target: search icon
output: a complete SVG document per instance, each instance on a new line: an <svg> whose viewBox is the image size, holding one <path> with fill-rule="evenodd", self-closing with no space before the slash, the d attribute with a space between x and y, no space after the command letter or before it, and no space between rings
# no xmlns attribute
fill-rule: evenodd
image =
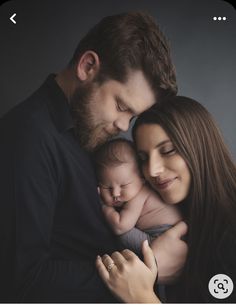
<svg viewBox="0 0 236 307"><path fill-rule="evenodd" d="M223 283L220 283L216 286L220 289L225 290L224 287Z"/></svg>
<svg viewBox="0 0 236 307"><path fill-rule="evenodd" d="M232 294L234 287L232 279L227 275L223 274L216 274L211 278L209 282L208 287L210 293L214 298L221 299L225 299L229 297Z"/></svg>

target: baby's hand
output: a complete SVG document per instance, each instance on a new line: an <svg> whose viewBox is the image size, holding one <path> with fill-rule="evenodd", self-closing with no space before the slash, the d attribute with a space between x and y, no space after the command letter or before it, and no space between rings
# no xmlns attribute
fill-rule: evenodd
<svg viewBox="0 0 236 307"><path fill-rule="evenodd" d="M109 222L109 218L111 218L111 217L116 211L114 208L114 207L104 205L103 204L102 209L105 215Z"/></svg>
<svg viewBox="0 0 236 307"><path fill-rule="evenodd" d="M111 206L107 206L103 205L102 208L103 211L107 221L110 225L115 234L120 235L124 233L124 230L122 224L121 226L120 214L121 213L117 212L115 208Z"/></svg>

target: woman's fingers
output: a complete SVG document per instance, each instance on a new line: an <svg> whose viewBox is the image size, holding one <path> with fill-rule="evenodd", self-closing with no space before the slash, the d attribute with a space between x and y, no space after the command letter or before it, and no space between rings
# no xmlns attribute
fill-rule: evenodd
<svg viewBox="0 0 236 307"><path fill-rule="evenodd" d="M187 224L183 221L178 222L175 226L174 226L165 232L167 233L173 237L174 238L182 239L180 238L186 234L188 229Z"/></svg>
<svg viewBox="0 0 236 307"><path fill-rule="evenodd" d="M106 267L107 267L112 263L114 263L113 259L107 254L105 254L102 256L102 260L105 266Z"/></svg>
<svg viewBox="0 0 236 307"><path fill-rule="evenodd" d="M142 245L142 251L144 259L144 262L148 268L149 268L152 272L156 277L158 271L157 264L154 254L152 250L149 245L147 240L145 240Z"/></svg>
<svg viewBox="0 0 236 307"><path fill-rule="evenodd" d="M114 252L111 256L111 257L116 265L119 269L122 268L123 265L126 261L125 257L122 255L122 251L121 253L116 251L117 252Z"/></svg>
<svg viewBox="0 0 236 307"><path fill-rule="evenodd" d="M157 276L153 274L155 261L149 246L145 246L146 242L143 248L146 264L140 260L138 256L131 251L127 249L120 252L114 252L111 256L105 255L102 257L98 257L96 261L96 266L101 277L104 282L115 295L123 301L129 303L158 303L160 302L153 291L153 287L156 277Z"/></svg>
<svg viewBox="0 0 236 307"><path fill-rule="evenodd" d="M131 261L136 258L138 258L135 253L127 249L120 252L116 251L110 256L106 254L101 257L99 255L96 260L96 266L103 280L109 279L110 274L118 270L122 270L127 262Z"/></svg>
<svg viewBox="0 0 236 307"><path fill-rule="evenodd" d="M130 261L128 260L132 260L138 257L137 256L135 253L128 249L126 249L121 252L125 260Z"/></svg>
<svg viewBox="0 0 236 307"><path fill-rule="evenodd" d="M108 282L107 281L109 278L109 272L108 272L106 267L103 262L101 257L99 256L97 256L96 262L96 266L100 276L104 282Z"/></svg>

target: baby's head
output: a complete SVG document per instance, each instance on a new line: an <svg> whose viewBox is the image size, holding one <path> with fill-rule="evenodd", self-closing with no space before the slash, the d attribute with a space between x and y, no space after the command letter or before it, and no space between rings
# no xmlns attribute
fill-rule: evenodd
<svg viewBox="0 0 236 307"><path fill-rule="evenodd" d="M141 175L135 150L133 143L128 140L119 138L110 141L101 146L94 154L97 178L99 183L100 195L105 204L109 206L119 206L135 197L141 189L144 181Z"/></svg>

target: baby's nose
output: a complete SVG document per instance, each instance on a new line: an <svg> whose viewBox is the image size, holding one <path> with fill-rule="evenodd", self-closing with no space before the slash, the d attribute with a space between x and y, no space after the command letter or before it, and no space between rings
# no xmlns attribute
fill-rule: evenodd
<svg viewBox="0 0 236 307"><path fill-rule="evenodd" d="M120 196L120 192L121 192L119 187L115 187L117 188L113 188L112 193L113 198L116 198Z"/></svg>

